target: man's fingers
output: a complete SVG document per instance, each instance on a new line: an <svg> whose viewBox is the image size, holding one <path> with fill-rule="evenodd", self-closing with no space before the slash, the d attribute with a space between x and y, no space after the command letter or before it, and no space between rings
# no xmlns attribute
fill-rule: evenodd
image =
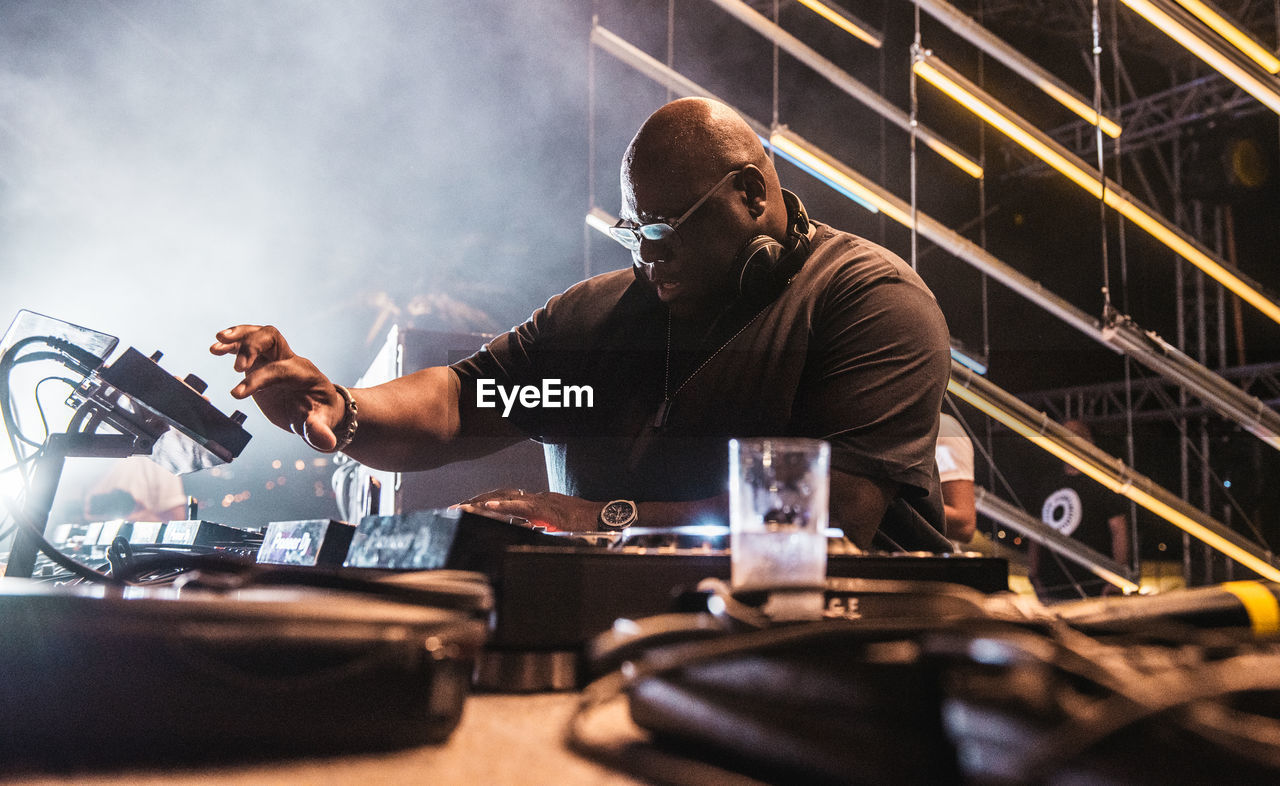
<svg viewBox="0 0 1280 786"><path fill-rule="evenodd" d="M305 420L302 425L302 435L305 441L314 448L323 452L331 452L337 447L337 437L321 415L317 412L313 412Z"/></svg>
<svg viewBox="0 0 1280 786"><path fill-rule="evenodd" d="M514 518L523 519L530 525L556 529L556 525L552 521L551 511L534 503L532 497L527 496L507 499L496 499L490 500L477 507L482 508L486 513Z"/></svg>
<svg viewBox="0 0 1280 786"><path fill-rule="evenodd" d="M239 349L241 339L250 334L261 329L259 325L238 325L216 332L215 337L216 341L210 346L210 352L215 355L226 355Z"/></svg>
<svg viewBox="0 0 1280 786"><path fill-rule="evenodd" d="M270 325L237 325L217 332L210 350L215 355L234 354L234 368L245 377L229 391L235 399L254 398L259 408L272 424L300 435L313 448L332 453L338 441L332 430L332 422L341 411L339 395L327 378L307 359L295 355L278 330Z"/></svg>
<svg viewBox="0 0 1280 786"><path fill-rule="evenodd" d="M472 497L459 503L461 505L469 505L480 506L491 500L499 500L519 498L532 495L527 493L523 489L513 488L502 488L487 491Z"/></svg>
<svg viewBox="0 0 1280 786"><path fill-rule="evenodd" d="M302 381L306 378L295 371L289 363L282 361L267 364L246 373L244 380L231 389L231 394L234 398L243 399L258 393L267 388L280 383L292 380Z"/></svg>
<svg viewBox="0 0 1280 786"><path fill-rule="evenodd" d="M244 341L239 344L233 366L236 371L241 372L247 371L253 367L261 353L258 348L252 343L248 341Z"/></svg>
<svg viewBox="0 0 1280 786"><path fill-rule="evenodd" d="M214 337L220 342L235 342L254 332L261 330L263 326L255 325L238 325L221 330Z"/></svg>
<svg viewBox="0 0 1280 786"><path fill-rule="evenodd" d="M210 348L210 352L215 355L235 354L234 369L244 373L263 360L269 361L286 359L293 356L289 346L277 329L272 326L238 325L220 331L215 335L216 341Z"/></svg>
<svg viewBox="0 0 1280 786"><path fill-rule="evenodd" d="M485 509L507 515L512 515L528 519L534 511L536 506L521 498L512 499L496 499L487 501L482 505Z"/></svg>

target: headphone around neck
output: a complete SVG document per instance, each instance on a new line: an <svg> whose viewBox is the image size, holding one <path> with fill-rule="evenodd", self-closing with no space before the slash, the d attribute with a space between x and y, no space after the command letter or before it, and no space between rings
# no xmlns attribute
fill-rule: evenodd
<svg viewBox="0 0 1280 786"><path fill-rule="evenodd" d="M814 231L799 197L785 189L781 189L788 216L788 224L785 243L766 235L759 235L748 241L739 252L735 260L734 269L738 270L737 285L739 297L754 301L765 302L778 296L782 289L800 268L809 255Z"/></svg>

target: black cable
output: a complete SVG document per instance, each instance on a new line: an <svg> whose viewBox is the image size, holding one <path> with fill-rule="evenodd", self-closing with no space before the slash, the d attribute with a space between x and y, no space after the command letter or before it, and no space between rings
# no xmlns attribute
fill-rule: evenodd
<svg viewBox="0 0 1280 786"><path fill-rule="evenodd" d="M22 437L12 410L9 376L16 364L41 360L54 360L87 376L102 364L102 359L68 341L51 336L33 336L16 341L0 358L0 413L13 456L19 463L24 485L31 481L21 461L25 458L19 446L19 438L35 446L41 446ZM53 351L33 351L19 358L19 352L30 345L40 343L53 347Z"/></svg>
<svg viewBox="0 0 1280 786"><path fill-rule="evenodd" d="M566 733L570 748L611 765L648 774L681 771L681 766L707 767L707 763L661 752L641 729L624 728L626 746L613 745L604 735L591 733L596 711L631 692L637 682L702 663L752 653L767 662L779 646L785 651L801 646L827 652L843 644L909 639L917 642L922 659L943 674L944 700L970 710L948 722L948 731L957 747L983 755L960 766L980 781L1052 783L1054 774L1078 770L1106 772L1122 765L1127 752L1114 746L1145 740L1141 722L1158 720L1165 725L1150 730L1162 744L1185 744L1186 734L1212 748L1175 757L1171 766L1205 755L1212 760L1270 771L1280 770L1280 720L1273 711L1280 693L1280 644L1252 639L1246 628L1205 628L1172 618L1130 620L1132 628L1094 636L1061 619L1008 620L991 617L961 621L892 618L833 621L746 630L741 623L716 631L690 623L682 639L671 637L665 628L620 645L618 666L587 686ZM1004 743L992 744L990 721L1011 726ZM854 678L841 665L829 673L834 684ZM1013 749L1007 745L1009 732L1026 742ZM699 782L679 777L665 782Z"/></svg>
<svg viewBox="0 0 1280 786"><path fill-rule="evenodd" d="M51 336L34 336L18 340L0 356L0 412L15 459L26 484L31 484L24 464L42 455L23 456L19 444L19 439L43 450L43 444L34 442L20 433L11 405L10 377L14 367L20 364L45 360L56 361L88 378L102 364L103 359L69 341ZM6 497L2 499L15 522L14 527L20 527L34 539L40 551L56 564L78 577L90 581L123 584L122 580L110 574L81 564L65 554L45 538L42 533L11 500ZM39 398L39 385L51 377L36 382L36 403L47 433L47 422ZM72 418L72 423L78 427L84 419L85 407L80 407ZM25 348L34 344L42 344L52 349L32 351L19 355ZM101 422L95 417L90 423L94 430ZM77 383L65 379L76 388Z"/></svg>
<svg viewBox="0 0 1280 786"><path fill-rule="evenodd" d="M1280 655L1272 648L1259 652L1247 649L1253 642L1230 630L1208 630L1171 620L1135 620L1131 634L1103 641L1059 622L1050 629L1051 638L1000 639L998 643L1006 648L1005 663L1040 664L1060 675L1084 680L1105 692L1096 699L1087 690L1070 702L1060 694L1057 700L1066 718L1026 742L1027 757L1019 763L1018 782L1042 782L1061 767L1079 761L1081 756L1139 722L1159 716L1241 758L1270 769L1280 768L1280 720L1240 710L1221 701L1230 696L1257 692L1280 693ZM1232 656L1188 666L1188 658L1197 648L1203 658L1215 658L1228 651ZM1149 647L1155 645L1166 651L1164 663L1153 661ZM984 635L989 648L997 639ZM992 656L989 650L983 662L989 664ZM1145 643L1148 649L1134 650Z"/></svg>
<svg viewBox="0 0 1280 786"><path fill-rule="evenodd" d="M35 383L34 390L34 398L38 415L39 415L46 440L49 434L49 429L48 420L42 403L40 399L40 386L46 382L53 381L61 381L67 384L74 390L80 385L77 382L68 378L55 375L50 375L39 380Z"/></svg>
<svg viewBox="0 0 1280 786"><path fill-rule="evenodd" d="M14 448L15 457L19 455L16 445L13 441L15 437L28 444L38 448L42 443L36 442L26 437L22 434L12 410L12 401L10 392L9 377L14 367L20 364L42 360L59 360L63 357L57 352L33 352L21 357L17 357L14 351L20 346L21 342L4 355L4 359L0 363L0 408L3 414L4 424Z"/></svg>
<svg viewBox="0 0 1280 786"><path fill-rule="evenodd" d="M192 571L238 575L252 570L257 564L251 558L233 553L225 549L195 546L172 547L160 546L134 546L122 537L117 537L108 551L113 576L127 584L142 584L163 582Z"/></svg>
<svg viewBox="0 0 1280 786"><path fill-rule="evenodd" d="M81 564L68 556L46 539L37 527L28 520L23 512L16 509L7 497L0 497L8 508L16 523L15 526L20 527L30 535L36 542L38 549L57 565L79 577L91 581L113 584L124 584L121 580L109 574Z"/></svg>
<svg viewBox="0 0 1280 786"><path fill-rule="evenodd" d="M28 456L20 457L16 457L17 460L12 464L0 468L0 474L11 472L17 470L25 470L25 465L32 464L39 454L35 453Z"/></svg>
<svg viewBox="0 0 1280 786"><path fill-rule="evenodd" d="M1123 730L1143 720L1187 707L1195 703L1247 692L1280 692L1280 656L1248 653L1172 674L1157 682L1148 676L1147 683L1102 700L1087 717L1075 717L1051 731L1031 753L1029 775L1041 776ZM1272 768L1280 767L1280 742L1256 734L1249 745L1230 745L1233 753ZM1221 734L1215 734L1184 717L1177 720L1180 727L1203 737L1208 733L1220 744L1226 742Z"/></svg>
<svg viewBox="0 0 1280 786"><path fill-rule="evenodd" d="M61 550L46 539L40 529L32 523L13 501L6 496L0 495L0 499L8 510L15 523L14 528L20 528L33 538L40 552L44 553L53 562L78 577L91 581L118 584L125 583L109 574L81 564L65 554Z"/></svg>
<svg viewBox="0 0 1280 786"><path fill-rule="evenodd" d="M17 426L13 421L7 387L5 380L6 374L0 372L0 414L3 418L6 435L15 463L12 467L18 469L25 487L30 484L30 479L25 465L33 460L34 456L39 454L24 455L16 436Z"/></svg>

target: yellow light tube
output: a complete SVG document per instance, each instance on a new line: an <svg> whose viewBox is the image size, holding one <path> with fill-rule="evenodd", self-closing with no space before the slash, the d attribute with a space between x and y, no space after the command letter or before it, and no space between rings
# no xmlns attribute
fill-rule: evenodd
<svg viewBox="0 0 1280 786"><path fill-rule="evenodd" d="M1194 265L1216 281L1276 322L1280 324L1280 305L1202 250L1179 231L1110 184L1104 191L1103 181L1097 173L1059 145L931 55L915 61L913 69L918 75L1077 184Z"/></svg>
<svg viewBox="0 0 1280 786"><path fill-rule="evenodd" d="M1051 82L1037 80L1035 83L1040 89L1092 125L1098 125L1105 134L1112 138L1116 138L1120 136L1122 129L1116 122L1105 116L1099 115L1094 109Z"/></svg>
<svg viewBox="0 0 1280 786"><path fill-rule="evenodd" d="M1124 480L1114 472L1101 467L1063 443L1039 431L1018 415L1007 410L959 381L953 363L953 374L948 383L948 391L1009 428L1042 449L1072 466L1110 490L1125 497L1271 581L1280 581L1280 568L1211 529L1133 482Z"/></svg>
<svg viewBox="0 0 1280 786"><path fill-rule="evenodd" d="M1141 592L1143 588L1123 574L1127 570L1115 561L1084 544L1060 533L1047 524L978 486L974 489L976 510L989 518L1018 530L1026 537L1077 561L1082 551L1089 561L1079 563L1097 576L1119 588L1126 594ZM1112 565L1119 570L1111 570Z"/></svg>
<svg viewBox="0 0 1280 786"><path fill-rule="evenodd" d="M944 0L915 0L917 5L956 33L1035 85L1051 97L1092 125L1099 126L1104 133L1113 138L1118 138L1122 131L1118 123L1105 116L1100 116L1089 102L1050 73L993 34L975 20Z"/></svg>
<svg viewBox="0 0 1280 786"><path fill-rule="evenodd" d="M1267 84L1238 64L1216 47L1198 36L1179 21L1149 0L1122 0L1122 2L1149 22L1183 46L1276 113L1280 115L1280 91L1275 84Z"/></svg>
<svg viewBox="0 0 1280 786"><path fill-rule="evenodd" d="M983 168L965 155L951 147L934 136L921 134L920 137L925 144L955 166L963 171L974 179L981 179L984 174Z"/></svg>
<svg viewBox="0 0 1280 786"><path fill-rule="evenodd" d="M1129 571L1113 559L1074 539L1060 533L1042 521L985 489L980 486L973 486L974 504L982 515L1018 530L1030 540L1034 540L1074 561L1104 581L1121 589L1126 595L1143 591L1141 586L1124 574ZM1113 565L1117 570L1110 570Z"/></svg>
<svg viewBox="0 0 1280 786"><path fill-rule="evenodd" d="M839 164L824 156L819 155L796 141L784 132L773 132L769 138L769 144L785 155L793 158L883 212L895 221L910 226L911 222L910 216L893 203L883 199L874 191L868 188L859 180L853 177Z"/></svg>
<svg viewBox="0 0 1280 786"><path fill-rule="evenodd" d="M800 4L808 8L836 26L858 39L876 48L880 48L883 43L882 37L860 21L838 8L833 8L817 0L797 0Z"/></svg>
<svg viewBox="0 0 1280 786"><path fill-rule="evenodd" d="M832 84L908 133L913 132L929 146L975 179L982 177L982 169L979 164L944 142L928 128L918 124L913 128L910 116L875 91L855 79L847 72L758 12L744 0L710 0L716 5L811 69L828 80Z"/></svg>
<svg viewBox="0 0 1280 786"><path fill-rule="evenodd" d="M1237 275L1207 255L1167 225L1115 191L1107 190L1105 203L1119 212L1136 225L1143 229L1219 283L1273 320L1280 323L1280 305L1244 281Z"/></svg>
<svg viewBox="0 0 1280 786"><path fill-rule="evenodd" d="M1280 59L1258 42L1224 17L1214 8L1200 0L1176 0L1180 5L1273 75L1280 73Z"/></svg>
<svg viewBox="0 0 1280 786"><path fill-rule="evenodd" d="M1053 143L1035 134L980 96L977 89L961 82L948 68L946 73L934 64L939 62L931 57L917 61L913 66L915 73L945 93L954 100L1062 173L1097 198L1102 198L1102 186L1097 177L1087 172L1056 149Z"/></svg>

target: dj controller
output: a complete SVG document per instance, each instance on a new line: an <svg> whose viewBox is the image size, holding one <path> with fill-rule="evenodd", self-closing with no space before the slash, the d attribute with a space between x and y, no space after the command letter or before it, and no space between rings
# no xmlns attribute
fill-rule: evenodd
<svg viewBox="0 0 1280 786"><path fill-rule="evenodd" d="M636 618L680 610L704 579L729 580L731 568L727 527L634 528L624 532L552 533L520 521L456 509L433 509L404 514L365 516L357 526L325 519L273 522L259 531L199 520L160 523L113 522L57 528L52 541L71 557L131 571L131 578L161 582L191 580L182 574L241 574L246 582L329 587L380 587L403 576L432 571L463 571L485 579L493 591L491 630L477 670L477 685L494 689L523 691L573 688L580 680L580 656L586 644L621 618ZM831 538L828 551L829 577L946 582L990 594L1008 589L1007 561L971 554L865 553L840 538ZM65 577L56 565L43 558L37 562L36 578Z"/></svg>

